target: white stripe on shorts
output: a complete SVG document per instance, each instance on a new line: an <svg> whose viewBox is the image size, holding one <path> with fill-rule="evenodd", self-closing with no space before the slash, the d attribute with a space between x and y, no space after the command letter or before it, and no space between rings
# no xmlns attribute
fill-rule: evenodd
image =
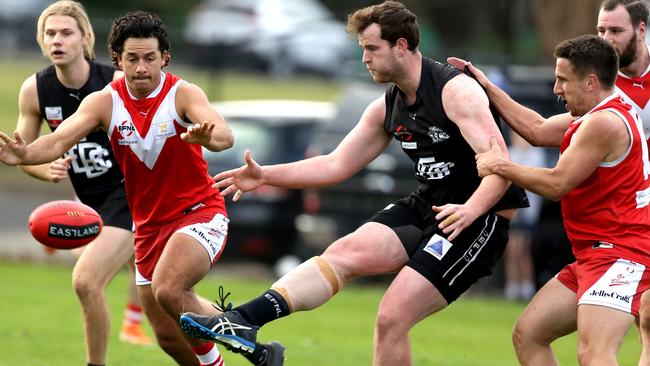
<svg viewBox="0 0 650 366"><path fill-rule="evenodd" d="M494 232L497 220L497 216L492 214L486 216L484 228L480 231L477 237L468 248L464 254L447 270L443 276L443 278L458 264L465 259L466 263L463 267L449 282L449 286L453 285L456 278L461 275L468 266L473 263L476 258L488 242L491 236ZM490 224L488 221L491 217L494 219L488 233L486 235L486 230ZM469 261L465 258L469 256ZM473 254L472 251L476 251ZM481 238L483 240L481 243ZM477 242L479 244L477 247Z"/></svg>

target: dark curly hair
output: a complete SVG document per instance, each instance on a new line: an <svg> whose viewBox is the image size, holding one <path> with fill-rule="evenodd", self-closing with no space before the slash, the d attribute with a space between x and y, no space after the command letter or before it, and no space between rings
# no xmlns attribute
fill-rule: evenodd
<svg viewBox="0 0 650 366"><path fill-rule="evenodd" d="M170 47L167 37L167 33L166 26L158 15L142 11L134 11L115 19L110 30L108 41L108 48L113 64L118 67L118 59L123 51L125 41L129 38L149 38L154 37L158 39L160 53L168 52Z"/></svg>

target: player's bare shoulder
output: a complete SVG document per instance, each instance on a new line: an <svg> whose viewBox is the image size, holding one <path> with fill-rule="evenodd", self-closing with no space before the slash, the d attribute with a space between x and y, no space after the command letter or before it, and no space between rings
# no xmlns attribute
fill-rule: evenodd
<svg viewBox="0 0 650 366"><path fill-rule="evenodd" d="M19 96L19 108L21 114L30 113L39 114L39 102L37 88L36 74L32 74L32 75L25 79L20 89Z"/></svg>
<svg viewBox="0 0 650 366"><path fill-rule="evenodd" d="M183 80L183 83L179 85L176 94L176 100L178 101L179 99L183 101L183 103L191 101L196 98L207 99L205 92L198 86L186 80Z"/></svg>
<svg viewBox="0 0 650 366"><path fill-rule="evenodd" d="M585 122L592 134L606 134L613 138L622 138L629 137L627 124L623 119L624 117L612 110L606 109L605 110L597 111L587 116Z"/></svg>
<svg viewBox="0 0 650 366"><path fill-rule="evenodd" d="M487 103L487 96L480 85L476 80L465 74L461 73L450 79L443 87L441 96L445 110L450 109L455 106L460 107L467 106L470 110L474 108L474 103ZM459 99L463 101L463 103L458 103Z"/></svg>
<svg viewBox="0 0 650 366"><path fill-rule="evenodd" d="M594 145L599 146L606 155L603 161L612 161L621 157L628 149L632 141L627 125L620 115L609 110L602 110L591 114L587 117L576 134L576 138Z"/></svg>
<svg viewBox="0 0 650 366"><path fill-rule="evenodd" d="M185 80L182 84L178 86L175 97L175 105L178 113L181 118L185 118L189 111L198 108L209 108L209 101L207 96L203 90L198 86Z"/></svg>
<svg viewBox="0 0 650 366"><path fill-rule="evenodd" d="M373 101L367 106L362 115L359 123L368 125L377 126L383 129L383 125L385 117L386 111L386 100L385 94L381 94L383 95Z"/></svg>

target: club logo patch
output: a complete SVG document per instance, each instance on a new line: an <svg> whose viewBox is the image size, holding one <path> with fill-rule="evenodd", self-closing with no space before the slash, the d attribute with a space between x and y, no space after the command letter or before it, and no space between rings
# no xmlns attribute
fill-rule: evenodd
<svg viewBox="0 0 650 366"><path fill-rule="evenodd" d="M430 254L439 260L440 260L446 255L449 250L453 245L453 244L438 234L434 234L425 246L423 250Z"/></svg>
<svg viewBox="0 0 650 366"><path fill-rule="evenodd" d="M432 139L432 143L434 144L442 142L448 140L450 137L446 132L439 128L435 126L431 126L428 131L427 135Z"/></svg>
<svg viewBox="0 0 650 366"><path fill-rule="evenodd" d="M45 117L48 123L51 127L57 127L61 124L63 120L62 107L58 106L46 106L45 109Z"/></svg>

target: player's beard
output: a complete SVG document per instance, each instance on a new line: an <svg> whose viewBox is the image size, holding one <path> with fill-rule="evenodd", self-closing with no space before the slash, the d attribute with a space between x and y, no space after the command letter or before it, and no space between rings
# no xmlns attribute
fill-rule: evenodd
<svg viewBox="0 0 650 366"><path fill-rule="evenodd" d="M634 60L637 50L637 36L635 32L633 36L619 56L619 68L623 68L629 66Z"/></svg>

